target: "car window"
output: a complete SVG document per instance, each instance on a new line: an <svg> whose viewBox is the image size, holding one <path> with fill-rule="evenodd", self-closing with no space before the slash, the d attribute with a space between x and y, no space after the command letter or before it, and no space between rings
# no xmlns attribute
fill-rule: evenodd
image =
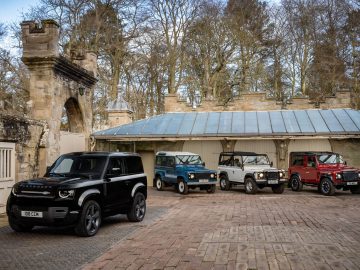
<svg viewBox="0 0 360 270"><path fill-rule="evenodd" d="M74 177L79 176L89 176L99 178L102 172L103 172L105 160L103 157L83 156L78 156L73 155L69 156L63 156L57 160L54 166L49 173L49 175L53 175L74 176Z"/></svg>
<svg viewBox="0 0 360 270"><path fill-rule="evenodd" d="M176 158L176 164L185 165L201 165L202 163L201 157L198 155L177 155Z"/></svg>
<svg viewBox="0 0 360 270"><path fill-rule="evenodd" d="M142 173L144 172L141 157L139 156L127 156L129 157L125 157L126 165L125 163L126 173L131 174L137 174Z"/></svg>
<svg viewBox="0 0 360 270"><path fill-rule="evenodd" d="M123 158L115 157L111 157L113 158L110 158L108 167L107 172L107 177L118 177L125 174L124 166L123 162Z"/></svg>
<svg viewBox="0 0 360 270"><path fill-rule="evenodd" d="M307 167L316 167L316 165L315 156L309 156L307 160Z"/></svg>
<svg viewBox="0 0 360 270"><path fill-rule="evenodd" d="M268 157L265 155L258 155L254 156L243 156L243 164L246 165L269 165L270 163Z"/></svg>
<svg viewBox="0 0 360 270"><path fill-rule="evenodd" d="M337 154L321 154L323 155L318 155L318 160L320 164L339 164L337 163L343 164L344 162L343 157L341 155Z"/></svg>
<svg viewBox="0 0 360 270"><path fill-rule="evenodd" d="M303 166L304 162L304 158L301 154L301 157L299 154L298 156L294 156L293 158L292 165L295 166Z"/></svg>
<svg viewBox="0 0 360 270"><path fill-rule="evenodd" d="M234 165L233 164L234 157L229 155L221 155L219 161L219 165L230 166Z"/></svg>

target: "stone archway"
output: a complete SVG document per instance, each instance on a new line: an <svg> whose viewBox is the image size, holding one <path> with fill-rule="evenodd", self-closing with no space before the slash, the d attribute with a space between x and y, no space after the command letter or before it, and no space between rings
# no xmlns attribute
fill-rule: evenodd
<svg viewBox="0 0 360 270"><path fill-rule="evenodd" d="M84 124L83 115L77 99L76 99L72 97L65 102L64 107L65 109L68 122L68 130L69 132L78 133L83 133L84 131Z"/></svg>
<svg viewBox="0 0 360 270"><path fill-rule="evenodd" d="M66 117L66 123L64 123L64 117L62 117L62 121L60 130L60 134L59 143L60 147L59 154L63 154L71 152L82 151L88 150L86 146L86 139L84 133L84 118L78 100L72 97L65 102L63 109L65 113Z"/></svg>
<svg viewBox="0 0 360 270"><path fill-rule="evenodd" d="M21 24L23 45L23 55L22 59L29 69L30 76L29 91L30 101L28 102L30 114L33 119L40 120L44 120L47 124L47 129L39 146L39 174L43 174L46 167L52 164L60 154L61 121L63 108L65 107L68 115L69 123L71 130L83 136L85 141L83 150L89 150L89 137L91 133L92 125L92 93L96 82L97 64L97 59L95 54L91 52L87 52L83 50L71 51L71 58L67 58L59 54L59 26L54 20L43 20L40 25L32 21L25 21Z"/></svg>

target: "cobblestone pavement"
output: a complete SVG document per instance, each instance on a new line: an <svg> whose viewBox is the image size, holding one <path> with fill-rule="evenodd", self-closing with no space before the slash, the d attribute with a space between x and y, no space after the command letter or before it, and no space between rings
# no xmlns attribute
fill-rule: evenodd
<svg viewBox="0 0 360 270"><path fill-rule="evenodd" d="M306 270L317 269L360 269L360 196L345 192L338 192L332 197L325 197L310 189L297 193L287 190L281 195L271 193L267 188L254 195L246 195L243 190L235 190L226 192L218 190L214 195L201 192L193 192L186 196L180 196L171 190L159 192L152 190L148 204L155 208L169 207L169 210L152 224L141 228L130 234L94 261L83 266L83 270L98 269L251 269L302 269Z"/></svg>
<svg viewBox="0 0 360 270"><path fill-rule="evenodd" d="M119 215L105 219L97 235L94 237L85 238L76 236L71 228L65 228L59 229L40 227L35 227L33 231L29 233L19 233L13 232L4 220L5 219L2 215L2 228L0 225L0 269L25 269L34 270L43 269L56 270L77 269L86 263L94 260L128 235L152 224L162 215L166 213L168 207L160 207L148 206L146 219L140 223L129 223L125 215Z"/></svg>

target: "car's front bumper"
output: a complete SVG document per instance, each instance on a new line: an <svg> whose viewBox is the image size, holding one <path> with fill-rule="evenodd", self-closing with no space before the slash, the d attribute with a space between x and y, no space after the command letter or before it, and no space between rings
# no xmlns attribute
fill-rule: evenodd
<svg viewBox="0 0 360 270"><path fill-rule="evenodd" d="M256 179L256 183L261 184L269 185L273 185L284 184L288 182L289 181L285 178L280 178L282 179Z"/></svg>
<svg viewBox="0 0 360 270"><path fill-rule="evenodd" d="M186 182L188 186L194 186L211 185L216 185L217 183L217 179L207 179L209 180L205 180L199 181L201 180L189 181L189 180Z"/></svg>

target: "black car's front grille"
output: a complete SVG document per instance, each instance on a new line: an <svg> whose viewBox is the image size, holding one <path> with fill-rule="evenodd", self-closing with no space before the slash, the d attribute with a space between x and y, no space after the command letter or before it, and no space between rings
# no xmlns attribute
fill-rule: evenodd
<svg viewBox="0 0 360 270"><path fill-rule="evenodd" d="M210 173L195 173L195 178L198 179L209 179L210 177Z"/></svg>
<svg viewBox="0 0 360 270"><path fill-rule="evenodd" d="M52 186L38 185L27 184L23 184L21 185L20 185L17 191L17 195L20 196L43 197L53 197L55 192L53 187Z"/></svg>
<svg viewBox="0 0 360 270"><path fill-rule="evenodd" d="M266 175L267 179L270 180L275 180L279 179L279 173L277 172L267 172Z"/></svg>
<svg viewBox="0 0 360 270"><path fill-rule="evenodd" d="M343 179L346 181L354 181L359 180L358 173L354 171L349 171L351 172L343 172Z"/></svg>

